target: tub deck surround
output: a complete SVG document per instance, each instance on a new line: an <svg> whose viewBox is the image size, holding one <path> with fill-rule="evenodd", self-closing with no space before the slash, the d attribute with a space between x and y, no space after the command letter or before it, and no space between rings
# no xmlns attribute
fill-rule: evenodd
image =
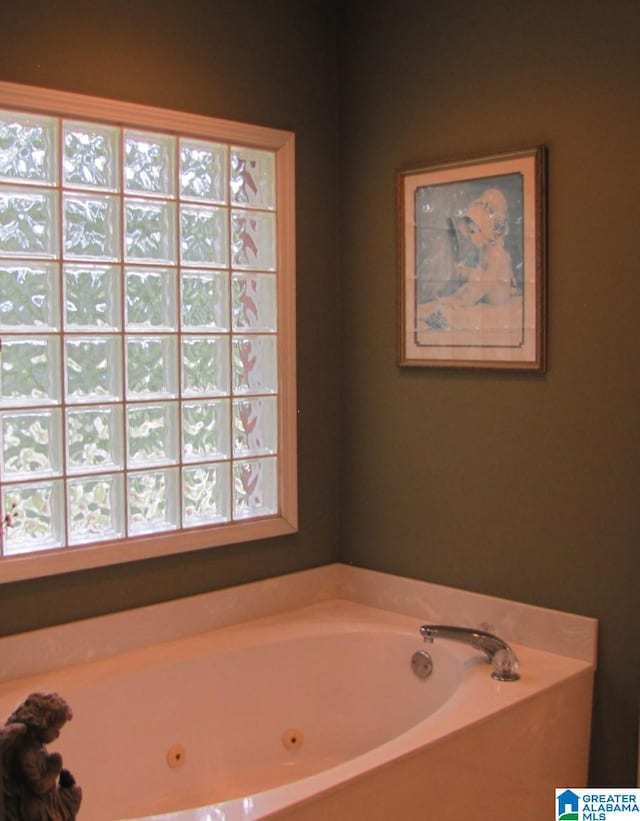
<svg viewBox="0 0 640 821"><path fill-rule="evenodd" d="M0 638L0 680L13 679L39 672L83 663L210 630L293 610L318 602L343 599L394 613L409 615L422 623L448 623L469 626L489 625L503 640L589 661L595 668L597 648L597 620L587 617L355 567L338 563L149 606Z"/></svg>
<svg viewBox="0 0 640 821"><path fill-rule="evenodd" d="M2 721L28 692L38 689L59 690L76 714L55 746L84 789L83 815L95 821L140 817L170 821L243 821L261 818L353 820L359 801L366 800L368 819L412 818L410 808L425 800L434 821L458 821L468 810L477 821L503 819L544 817L554 786L581 786L586 780L597 621L341 565L333 565L186 599L1 639L0 717ZM491 679L491 666L474 649L444 640L425 646L417 630L424 620L464 624L488 623L513 646L521 661L521 681L500 683ZM410 653L423 648L433 653L436 671L449 670L446 697L440 693L430 707L414 687L437 685L436 676L420 683L410 671ZM302 682L305 669L318 681L327 670L333 695L322 710L287 696L287 681ZM224 702L215 728L206 729L209 699L216 703L216 682L229 665L239 675L238 684L218 693ZM154 694L159 714L145 721L136 712L135 699L148 700L157 683L172 680L179 694ZM118 792L134 792L131 804L120 805L116 813L105 807L104 780L115 772ZM243 726L252 704L268 685L275 691L262 713L271 730L260 738L261 715ZM185 744L185 767L170 768L164 758L172 744ZM304 745L283 751L282 732L303 730ZM150 762L140 770L157 780L146 785L126 782L141 760ZM342 726L331 728L331 717L354 715L352 735ZM212 659L228 660L209 681L203 672ZM236 774L219 757L226 744L229 759L240 762ZM110 724L125 720L120 733L109 741ZM186 682L202 684L203 701ZM221 722L236 715L238 722L222 729ZM442 785L451 787L445 801Z"/></svg>
<svg viewBox="0 0 640 821"><path fill-rule="evenodd" d="M357 601L386 610L424 617L424 622L476 627L486 625L486 629L508 642L520 644L589 661L595 668L597 660L597 620L593 618L435 584L349 566L337 565L343 570L337 574L339 597Z"/></svg>

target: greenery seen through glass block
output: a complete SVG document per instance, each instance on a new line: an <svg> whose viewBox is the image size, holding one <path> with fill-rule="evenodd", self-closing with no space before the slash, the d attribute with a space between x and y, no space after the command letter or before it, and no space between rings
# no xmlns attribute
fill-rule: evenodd
<svg viewBox="0 0 640 821"><path fill-rule="evenodd" d="M185 198L222 203L227 202L227 160L228 150L226 146L208 142L182 139L180 143L180 183L181 195Z"/></svg>
<svg viewBox="0 0 640 821"><path fill-rule="evenodd" d="M28 189L15 189L1 188L0 193L0 254L25 257L54 258L58 253L58 202L55 191Z"/></svg>
<svg viewBox="0 0 640 821"><path fill-rule="evenodd" d="M177 330L177 275L175 269L157 268L152 269L140 268L130 268L125 271L126 291L126 326L128 330L151 328L170 330Z"/></svg>
<svg viewBox="0 0 640 821"><path fill-rule="evenodd" d="M168 469L129 473L127 497L129 502L129 530L133 535L162 531L172 530L177 527L180 514L178 507L178 469Z"/></svg>
<svg viewBox="0 0 640 821"><path fill-rule="evenodd" d="M123 512L124 506L123 481L121 474L94 477L72 478L67 483L67 487L69 515L68 519L70 544L75 544L121 538L124 534Z"/></svg>
<svg viewBox="0 0 640 821"><path fill-rule="evenodd" d="M59 339L53 335L28 338L8 338L3 341L0 359L0 404L7 406L40 404L57 404L60 400L60 364Z"/></svg>
<svg viewBox="0 0 640 821"><path fill-rule="evenodd" d="M277 512L277 329L275 152L99 122L0 111L0 396L2 512L22 509L15 526L6 529L1 552L9 555L261 516Z"/></svg>
<svg viewBox="0 0 640 821"><path fill-rule="evenodd" d="M8 481L38 477L60 475L62 467L61 448L62 440L61 411L53 408L34 411L5 412L0 414L1 426L1 439L2 445L0 474L3 481Z"/></svg>
<svg viewBox="0 0 640 821"><path fill-rule="evenodd" d="M127 337L126 347L127 365L127 394L129 398L175 397L177 393L177 340L172 336L131 336Z"/></svg>
<svg viewBox="0 0 640 821"><path fill-rule="evenodd" d="M56 147L57 139L57 119L50 117L32 115L14 112L0 111L0 180L33 184L44 184L55 185L57 181L56 173L57 165Z"/></svg>
<svg viewBox="0 0 640 821"><path fill-rule="evenodd" d="M110 265L84 264L84 265L64 265L65 313L65 325L68 330L120 330L122 326L121 315L121 270L118 266Z"/></svg>
<svg viewBox="0 0 640 821"><path fill-rule="evenodd" d="M224 459L230 457L229 428L229 399L224 399L207 401L187 401L182 404L182 457L184 461L203 461Z"/></svg>
<svg viewBox="0 0 640 821"><path fill-rule="evenodd" d="M116 260L120 258L119 236L120 232L119 213L120 205L117 197L108 195L87 195L76 194L64 196L64 250L67 258L89 258L99 260Z"/></svg>
<svg viewBox="0 0 640 821"><path fill-rule="evenodd" d="M38 332L59 330L59 272L57 264L44 262L6 262L0 262L0 329L12 332Z"/></svg>
<svg viewBox="0 0 640 821"><path fill-rule="evenodd" d="M175 263L175 229L174 222L175 208L174 203L127 199L125 203L125 256L127 260L166 263Z"/></svg>
<svg viewBox="0 0 640 821"><path fill-rule="evenodd" d="M225 521L230 519L230 494L229 463L223 463L215 465L206 465L183 468L183 526L190 527Z"/></svg>
<svg viewBox="0 0 640 821"><path fill-rule="evenodd" d="M119 132L118 128L88 123L72 122L66 121L64 125L63 137L64 145L63 167L64 181L68 186L111 191L117 191L119 187L118 158L119 150Z"/></svg>
<svg viewBox="0 0 640 821"><path fill-rule="evenodd" d="M229 331L229 278L227 272L219 272L183 269L181 273L181 289L182 323L183 329L193 331Z"/></svg>
<svg viewBox="0 0 640 821"><path fill-rule="evenodd" d="M175 192L174 187L174 167L175 137L139 132L125 131L125 184L127 192L136 192L150 194L162 194L166 196L173 196Z"/></svg>
<svg viewBox="0 0 640 821"><path fill-rule="evenodd" d="M72 473L87 472L94 472L98 470L118 469L123 467L123 448L122 407L117 404L84 408L72 408L66 410L67 454L68 471Z"/></svg>
<svg viewBox="0 0 640 821"><path fill-rule="evenodd" d="M171 403L152 403L137 405L129 405L127 411L127 442L128 464L154 466L170 463L175 463L177 459L177 446L176 437L178 429L178 407L176 402Z"/></svg>
<svg viewBox="0 0 640 821"><path fill-rule="evenodd" d="M70 403L87 402L103 402L109 400L117 400L121 398L121 345L119 336L75 336L66 338L65 347L66 400Z"/></svg>
<svg viewBox="0 0 640 821"><path fill-rule="evenodd" d="M228 353L229 349L228 338L224 336L184 336L182 342L182 388L184 396L210 396L229 395L229 370Z"/></svg>

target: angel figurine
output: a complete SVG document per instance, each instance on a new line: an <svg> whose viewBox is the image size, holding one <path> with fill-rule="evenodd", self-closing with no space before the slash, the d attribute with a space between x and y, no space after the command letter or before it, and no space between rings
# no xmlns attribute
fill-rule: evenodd
<svg viewBox="0 0 640 821"><path fill-rule="evenodd" d="M0 730L0 756L2 788L0 795L0 816L6 821L71 821L76 818L82 800L82 791L69 771L64 769L61 754L48 752L45 745L57 739L64 724L72 718L72 711L66 701L56 693L35 692L31 694L12 714Z"/></svg>

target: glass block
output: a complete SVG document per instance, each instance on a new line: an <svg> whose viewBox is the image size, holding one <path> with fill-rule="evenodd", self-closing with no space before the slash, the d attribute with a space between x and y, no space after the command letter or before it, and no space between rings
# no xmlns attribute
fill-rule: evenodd
<svg viewBox="0 0 640 821"><path fill-rule="evenodd" d="M214 400L198 402L192 401L182 403L182 458L184 462L206 461L230 458L229 400Z"/></svg>
<svg viewBox="0 0 640 821"><path fill-rule="evenodd" d="M199 331L229 331L229 280L227 272L200 271L196 270L182 270L181 279L182 326L184 330Z"/></svg>
<svg viewBox="0 0 640 821"><path fill-rule="evenodd" d="M182 340L182 391L184 396L217 396L229 394L229 342L227 337L213 336L185 336Z"/></svg>
<svg viewBox="0 0 640 821"><path fill-rule="evenodd" d="M273 152L256 150L240 147L232 147L231 152L231 166L230 187L232 204L263 209L275 209L275 156Z"/></svg>
<svg viewBox="0 0 640 821"><path fill-rule="evenodd" d="M59 409L43 409L35 411L7 412L0 414L1 425L0 432L1 450L0 475L3 481L14 481L31 478L60 475L62 467L62 438L61 413Z"/></svg>
<svg viewBox="0 0 640 821"><path fill-rule="evenodd" d="M0 180L32 184L53 185L57 183L56 171L57 167L57 122L55 118L4 111L0 111Z"/></svg>
<svg viewBox="0 0 640 821"><path fill-rule="evenodd" d="M63 227L64 239L64 253L67 258L85 258L114 261L120 259L120 240L119 199L113 195L64 194L64 223Z"/></svg>
<svg viewBox="0 0 640 821"><path fill-rule="evenodd" d="M122 398L121 360L121 342L119 336L85 336L81 337L66 337L65 342L65 395L67 403L115 401Z"/></svg>
<svg viewBox="0 0 640 821"><path fill-rule="evenodd" d="M129 405L127 409L127 446L128 464L138 467L171 464L177 461L178 408L176 403L155 403L151 404Z"/></svg>
<svg viewBox="0 0 640 821"><path fill-rule="evenodd" d="M126 289L126 327L130 330L142 330L153 328L160 330L177 330L177 274L175 269L155 268L156 269L130 268L125 271Z"/></svg>
<svg viewBox="0 0 640 821"><path fill-rule="evenodd" d="M64 533L64 496L62 480L53 480L13 485L5 485L2 494L2 511L4 516L8 511L12 511L12 526L5 529L4 555L14 555L61 547L63 543Z"/></svg>
<svg viewBox="0 0 640 821"><path fill-rule="evenodd" d="M232 267L240 269L272 271L276 269L275 220L275 214L233 210L231 217Z"/></svg>
<svg viewBox="0 0 640 821"><path fill-rule="evenodd" d="M237 331L277 331L277 285L275 275L267 274L260 275L234 275L232 284L233 302L233 329Z"/></svg>
<svg viewBox="0 0 640 821"><path fill-rule="evenodd" d="M59 237L58 222L58 205L57 192L37 189L28 190L3 187L0 191L0 254L4 255L52 258L58 256Z"/></svg>
<svg viewBox="0 0 640 821"><path fill-rule="evenodd" d="M233 519L244 519L272 515L278 513L277 460L273 457L263 459L249 460L233 463Z"/></svg>
<svg viewBox="0 0 640 821"><path fill-rule="evenodd" d="M233 405L233 454L235 458L275 454L277 450L277 401L275 397L262 397L262 398L234 400Z"/></svg>
<svg viewBox="0 0 640 821"><path fill-rule="evenodd" d="M206 465L183 468L183 527L192 527L228 521L230 517L230 468L228 462L214 465Z"/></svg>
<svg viewBox="0 0 640 821"><path fill-rule="evenodd" d="M277 343L275 336L243 336L233 338L232 344L233 368L233 391L237 394L254 394L277 393L278 388L277 371Z"/></svg>
<svg viewBox="0 0 640 821"><path fill-rule="evenodd" d="M146 533L175 530L178 525L180 513L179 496L180 489L178 471L175 467L161 470L129 473L127 484L129 535L138 535Z"/></svg>
<svg viewBox="0 0 640 821"><path fill-rule="evenodd" d="M38 332L59 330L59 287L58 266L53 263L8 262L0 263L0 330L18 332Z"/></svg>
<svg viewBox="0 0 640 821"><path fill-rule="evenodd" d="M69 542L71 545L122 538L125 534L124 527L124 481L121 474L113 474L94 477L71 478L67 482Z"/></svg>
<svg viewBox="0 0 640 821"><path fill-rule="evenodd" d="M228 265L227 211L223 207L193 206L180 206L180 226L181 234L180 247L181 263L187 265L200 265L204 264L219 267L224 267Z"/></svg>
<svg viewBox="0 0 640 821"><path fill-rule="evenodd" d="M128 261L175 263L176 250L175 233L175 204L168 202L127 199L125 203L125 256Z"/></svg>
<svg viewBox="0 0 640 821"><path fill-rule="evenodd" d="M121 279L119 266L113 265L104 266L92 264L64 265L64 274L65 326L67 330L84 330L117 331L122 329L121 312Z"/></svg>
<svg viewBox="0 0 640 821"><path fill-rule="evenodd" d="M128 336L126 344L127 372L127 398L173 398L177 393L177 341L175 337L165 336Z"/></svg>
<svg viewBox="0 0 640 821"><path fill-rule="evenodd" d="M85 473L123 468L123 436L122 409L120 405L105 405L86 408L74 408L66 410L67 452L67 469L69 473Z"/></svg>
<svg viewBox="0 0 640 821"><path fill-rule="evenodd" d="M227 201L227 146L201 141L181 139L180 144L180 188L182 197L207 201L223 203Z"/></svg>
<svg viewBox="0 0 640 821"><path fill-rule="evenodd" d="M56 404L60 403L60 346L58 337L42 336L28 339L4 337L0 351L0 402L3 406Z"/></svg>
<svg viewBox="0 0 640 821"><path fill-rule="evenodd" d="M175 195L175 176L174 172L175 138L171 136L131 131L125 131L124 145L125 155L125 190L129 193L155 194L170 197Z"/></svg>
<svg viewBox="0 0 640 821"><path fill-rule="evenodd" d="M64 145L63 166L64 182L67 186L109 191L119 191L119 128L89 123L65 121L63 131L63 141Z"/></svg>

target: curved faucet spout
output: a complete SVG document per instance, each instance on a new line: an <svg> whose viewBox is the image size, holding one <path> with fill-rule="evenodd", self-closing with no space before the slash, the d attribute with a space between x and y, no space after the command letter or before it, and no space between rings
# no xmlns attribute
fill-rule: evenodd
<svg viewBox="0 0 640 821"><path fill-rule="evenodd" d="M420 632L426 642L433 642L435 638L443 638L458 641L469 645L485 653L489 662L494 665L493 678L502 681L514 681L520 678L518 671L519 662L515 653L505 641L492 633L479 629L448 625L421 625Z"/></svg>

